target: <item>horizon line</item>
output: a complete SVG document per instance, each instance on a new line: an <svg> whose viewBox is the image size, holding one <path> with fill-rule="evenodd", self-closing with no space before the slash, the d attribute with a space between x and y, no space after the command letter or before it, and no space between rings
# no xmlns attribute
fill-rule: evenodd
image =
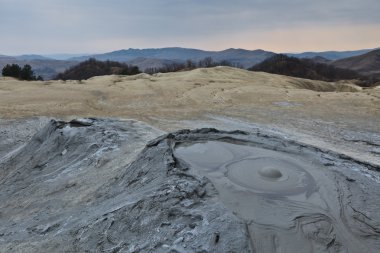
<svg viewBox="0 0 380 253"><path fill-rule="evenodd" d="M289 52L279 52L276 50L273 51L260 48L254 49L248 49L236 47L236 48L232 47L220 50L213 50L197 48L188 47L172 46L165 47L157 47L135 48L134 47L117 49L109 51L103 51L88 53L83 52L83 53L74 52L72 53L68 52L46 53L40 53L36 52L16 54L8 54L0 53L0 56L9 56L14 57L34 55L42 56L63 55L69 55L88 56L92 55L103 54L120 51L126 50L145 50L152 49L156 50L161 49L168 49L172 48L183 49L196 50L214 52L219 52L233 49L234 50L258 51L272 52L278 54L292 54L311 53L334 52L347 52L354 51L369 50L373 50L380 49L380 47L368 48L348 49L338 50L340 49L320 50L293 51Z"/></svg>

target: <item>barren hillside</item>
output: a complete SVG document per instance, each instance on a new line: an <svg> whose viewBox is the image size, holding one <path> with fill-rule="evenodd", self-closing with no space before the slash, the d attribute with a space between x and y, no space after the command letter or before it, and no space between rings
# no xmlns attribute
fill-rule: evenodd
<svg viewBox="0 0 380 253"><path fill-rule="evenodd" d="M131 117L143 119L150 119L156 117L171 119L187 119L191 117L198 117L207 113L231 115L258 120L275 122L286 115L312 117L329 120L339 117L346 119L353 117L360 117L379 118L380 108L379 97L380 89L364 89L345 82L333 83L296 78L224 67L218 67L210 69L201 69L185 72L150 75L142 74L135 76L109 76L97 77L84 81L62 81L24 82L2 77L0 84L0 112L2 118L8 118L34 116L100 116Z"/></svg>

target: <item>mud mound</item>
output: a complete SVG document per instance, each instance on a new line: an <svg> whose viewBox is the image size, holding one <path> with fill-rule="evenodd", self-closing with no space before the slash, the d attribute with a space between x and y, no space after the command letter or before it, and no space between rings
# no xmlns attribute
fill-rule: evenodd
<svg viewBox="0 0 380 253"><path fill-rule="evenodd" d="M137 121L125 121L90 119L82 119L69 122L52 121L40 131L23 147L0 160L0 252L169 252L193 250L202 251L248 251L249 247L246 231L243 223L229 211L215 198L217 194L207 179L191 175L175 167L170 148L165 141L148 147L136 158L138 154L146 143L162 133ZM220 233L232 234L219 240Z"/></svg>
<svg viewBox="0 0 380 253"><path fill-rule="evenodd" d="M52 121L23 147L0 160L0 252L244 252L302 251L307 252L318 251L379 252L380 224L378 178L378 167L368 164L364 164L338 154L303 145L274 136L237 131L226 132L213 129L183 130L162 136L142 146L162 133L140 122L99 119L82 119L69 122Z"/></svg>

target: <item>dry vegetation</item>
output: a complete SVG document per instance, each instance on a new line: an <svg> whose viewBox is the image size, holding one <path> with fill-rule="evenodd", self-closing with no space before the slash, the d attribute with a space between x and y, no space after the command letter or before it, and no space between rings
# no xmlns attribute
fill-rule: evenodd
<svg viewBox="0 0 380 253"><path fill-rule="evenodd" d="M236 117L262 123L283 124L294 124L295 119L312 119L351 124L371 124L380 118L380 88L364 89L348 83L330 83L282 76L258 72L253 72L226 67L219 67L208 69L197 69L193 71L151 75L143 74L132 76L111 76L95 77L85 81L62 81L24 82L9 78L2 78L0 82L0 112L1 118L18 118L34 116L70 117L75 116L98 116L130 118L134 118L153 123L156 119L179 120L199 118L206 115L220 115Z"/></svg>

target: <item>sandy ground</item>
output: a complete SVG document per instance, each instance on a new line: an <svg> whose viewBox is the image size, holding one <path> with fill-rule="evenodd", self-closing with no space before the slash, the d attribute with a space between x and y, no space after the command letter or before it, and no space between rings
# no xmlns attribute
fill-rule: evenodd
<svg viewBox="0 0 380 253"><path fill-rule="evenodd" d="M149 75L143 74L136 76L109 76L97 77L83 81L62 81L24 82L6 78L0 79L0 119L21 119L36 116L43 116L67 119L78 117L103 117L132 118L146 122L165 131L171 131L186 127L218 126L240 128L258 124L262 127L276 129L297 135L298 140L304 135L303 140L315 143L326 141L330 143L332 148L343 149L347 147L347 152L366 151L358 156L365 160L372 160L380 162L378 151L380 139L380 88L363 89L347 83L329 83L248 71L225 67L219 67L210 69L202 69L186 72ZM359 139L352 137L358 132L362 135ZM316 140L310 140L311 135Z"/></svg>

